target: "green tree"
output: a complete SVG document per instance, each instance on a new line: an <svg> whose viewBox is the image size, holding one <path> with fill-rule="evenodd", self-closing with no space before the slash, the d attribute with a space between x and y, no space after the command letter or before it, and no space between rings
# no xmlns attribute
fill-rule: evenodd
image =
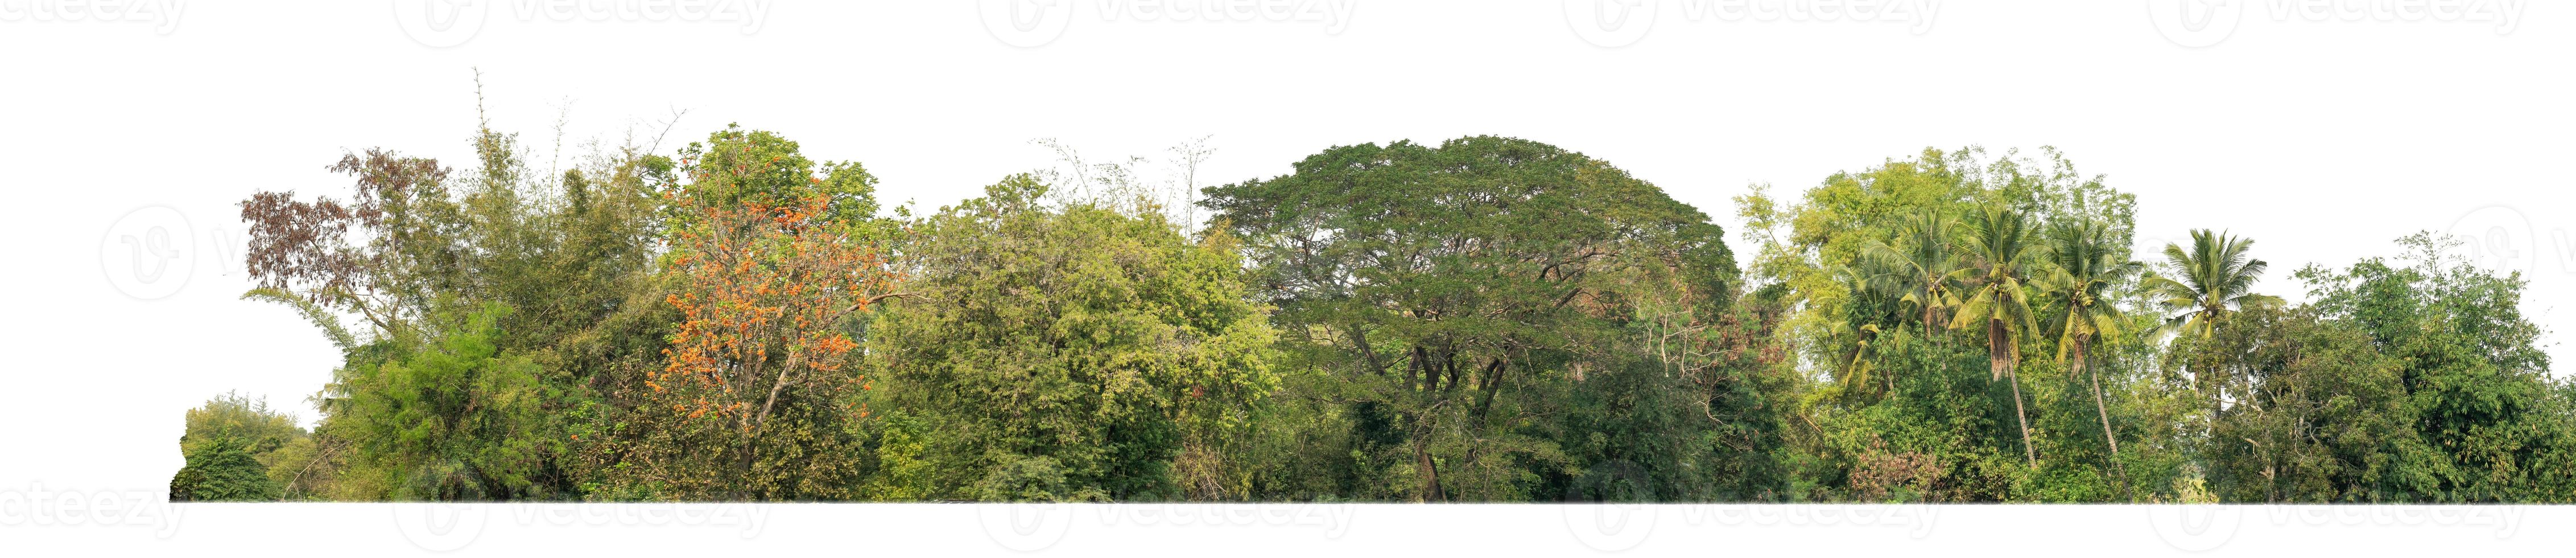
<svg viewBox="0 0 2576 558"><path fill-rule="evenodd" d="M730 126L680 150L676 165L647 184L655 190L658 240L666 246L638 294L653 295L635 314L607 316L597 335L577 338L580 349L641 357L609 370L605 397L575 430L586 435L585 459L600 472L591 478L593 497L604 499L709 498L735 500L851 499L865 482L866 412L862 395L868 379L856 349L876 305L891 295L897 275L890 262L898 224L877 215L873 177L857 163L819 163L801 154L797 143L770 132Z"/></svg>
<svg viewBox="0 0 2576 558"><path fill-rule="evenodd" d="M2549 357L2538 346L2544 330L2526 319L2519 308L2525 281L2517 274L2500 275L2474 266L2449 250L2461 241L2420 232L2399 241L2406 251L2399 260L2367 259L2339 271L2311 265L2297 274L2310 288L2317 311L2367 333L2377 351L2402 364L2396 379L2404 391L2417 444L2405 444L2386 454L2393 462L2376 498L2397 501L2494 502L2562 502L2576 496L2576 473L2558 465L2576 457L2576 404L2570 404L2568 382L2549 377Z"/></svg>
<svg viewBox="0 0 2576 558"><path fill-rule="evenodd" d="M2254 240L2203 229L2192 230L2193 243L2188 250L2177 244L2167 244L2162 251L2175 276L2158 275L2148 278L2146 286L2170 314L2166 324L2167 333L2195 336L2206 335L2217 319L2245 306L2278 306L2283 302L2277 297L2252 293L2252 288L2268 267L2268 263L2248 255Z"/></svg>
<svg viewBox="0 0 2576 558"><path fill-rule="evenodd" d="M2182 338L2174 347L2178 359L2199 367L2233 367L2248 371L2249 387L2241 407L2211 432L2215 469L2221 482L2209 487L2228 501L2303 502L2377 502L2397 497L2383 488L2393 485L2405 464L2398 456L2417 452L2422 443L2413 427L2399 361L2379 352L2368 336L2348 322L2326 318L2313 308L2276 309L2258 306L2217 318L2207 336Z"/></svg>
<svg viewBox="0 0 2576 558"><path fill-rule="evenodd" d="M203 406L185 412L185 431L179 443L187 464L172 478L170 498L174 501L227 501L274 500L285 496L281 479L273 478L282 461L290 459L296 445L310 446L309 435L292 414L270 408L265 401L230 392L209 399Z"/></svg>
<svg viewBox="0 0 2576 558"><path fill-rule="evenodd" d="M494 303L467 313L457 309L434 314L423 325L437 336L396 335L364 347L321 396L329 420L322 435L350 440L354 460L372 485L385 488L384 497L400 500L493 500L548 496L555 484L541 482L548 472L545 457L562 452L561 422L545 410L545 401L559 397L540 382L540 368L525 355L502 351L497 340L504 335L498 324L509 309Z"/></svg>
<svg viewBox="0 0 2576 558"><path fill-rule="evenodd" d="M1994 205L1967 220L1967 236L1959 250L1972 256L1966 271L1966 283L1970 288L1949 327L1956 328L1980 327L1987 340L1992 379L2010 381L2027 462L2036 469L2036 448L2030 444L2029 425L2016 372L2020 357L2022 334L2038 331L2027 285L2040 257L2025 213Z"/></svg>
<svg viewBox="0 0 2576 558"><path fill-rule="evenodd" d="M2117 467L2118 442L2097 372L2089 367L2092 344L2119 336L2126 317L2115 301L2111 289L2144 271L2144 264L2128 258L2126 245L2116 244L2107 226L2090 220L2060 223L2046 233L2047 260L2053 264L2038 286L2061 305L2052 329L2057 330L2058 361L2071 363L2073 373L2087 377L2110 456Z"/></svg>
<svg viewBox="0 0 2576 558"><path fill-rule="evenodd" d="M1387 465L1411 481L1385 491L1415 500L1524 498L1562 465L1561 438L1524 416L1563 402L1553 396L1591 371L1628 366L1631 332L1623 324L1643 311L1676 319L1678 333L1719 317L1737 287L1732 256L1705 215L1603 162L1548 145L1508 138L1471 136L1431 146L1405 142L1336 147L1296 163L1293 174L1206 189L1205 205L1243 239L1260 275L1258 292L1279 308L1276 319L1292 348L1318 351L1351 382L1373 386L1353 412L1384 413L1391 434L1404 441L1410 456ZM1444 481L1444 471L1472 476Z"/></svg>
<svg viewBox="0 0 2576 558"><path fill-rule="evenodd" d="M1007 500L1167 499L1240 496L1244 490L1226 469L1175 471L1175 459L1217 450L1247 427L1255 409L1278 386L1266 309L1250 301L1231 237L1216 232L1194 242L1151 203L1119 208L1080 199L1050 205L1045 184L1019 174L987 188L986 195L945 209L912 225L917 237L904 248L913 274L905 288L915 295L895 300L870 328L871 353L886 371L885 401L925 427L902 434L930 447L918 450L947 474L942 496Z"/></svg>
<svg viewBox="0 0 2576 558"><path fill-rule="evenodd" d="M1898 242L1894 245L1874 241L1868 245L1866 256L1893 272L1880 274L1903 294L1902 301L1909 307L1925 333L1929 334L1945 327L1944 313L1958 309L1966 303L1959 294L1967 289L1965 263L1953 247L1959 245L1955 221L1938 209L1926 209L1908 218L1898 234Z"/></svg>
<svg viewBox="0 0 2576 558"><path fill-rule="evenodd" d="M281 495L281 488L267 474L266 469L253 455L241 438L229 437L216 437L198 444L186 453L186 465L175 474L169 486L169 499L174 502L264 501L277 500Z"/></svg>
<svg viewBox="0 0 2576 558"><path fill-rule="evenodd" d="M2160 274L2148 277L2145 287L2169 315L2163 329L2166 333L2189 337L2207 337L2219 318L2245 307L2278 307L2283 303L2280 298L2253 293L2252 288L2269 264L2248 254L2254 240L2203 229L2192 230L2193 243L2188 251L2178 244L2167 244L2162 251L2175 278ZM2226 391L2234 378L2235 367L2218 366L2190 369L2207 393L2209 408L2208 422L2214 430L2225 412Z"/></svg>
<svg viewBox="0 0 2576 558"><path fill-rule="evenodd" d="M252 398L237 393L229 392L210 399L202 406L185 412L185 430L181 441L182 453L191 452L201 445L228 438L238 440L242 449L254 455L260 455L275 451L309 434L297 422L295 414L270 408L265 400Z"/></svg>

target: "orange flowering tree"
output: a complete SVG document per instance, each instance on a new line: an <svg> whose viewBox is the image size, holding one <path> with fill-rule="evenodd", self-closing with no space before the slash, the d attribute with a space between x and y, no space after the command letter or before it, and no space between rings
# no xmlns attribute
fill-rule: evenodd
<svg viewBox="0 0 2576 558"><path fill-rule="evenodd" d="M634 435L644 441L628 455L637 481L667 495L754 499L839 498L858 473L849 459L809 460L811 454L857 450L855 421L869 413L857 395L871 386L855 364L861 318L876 304L892 296L900 274L889 265L885 239L898 229L874 217L869 178L854 165L824 165L820 174L788 144L768 134L731 129L717 134L714 146L683 151L689 183L666 189L665 302L677 312L660 367L645 373L633 413L653 431Z"/></svg>
<svg viewBox="0 0 2576 558"><path fill-rule="evenodd" d="M729 422L731 427L749 434L775 413L781 396L790 388L814 386L866 387L864 375L847 371L848 354L858 345L842 321L890 295L897 273L888 268L881 250L820 219L828 205L825 198L811 197L790 205L772 206L754 201L734 206L696 207L705 225L674 231L679 242L670 263L682 286L665 299L684 316L672 335L665 367L646 382L649 389L690 398L672 408L694 419L714 418Z"/></svg>

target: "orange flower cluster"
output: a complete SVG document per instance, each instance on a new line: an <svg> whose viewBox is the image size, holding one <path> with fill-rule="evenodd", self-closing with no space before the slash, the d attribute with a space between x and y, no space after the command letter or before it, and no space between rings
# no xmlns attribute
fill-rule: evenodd
<svg viewBox="0 0 2576 558"><path fill-rule="evenodd" d="M664 301L680 312L662 369L648 374L647 387L692 419L715 417L749 432L764 420L780 395L788 390L855 386L865 389L865 378L844 372L857 343L840 327L845 319L866 310L874 298L889 291L900 278L875 244L847 236L848 224L829 221L831 198L818 194L774 204L756 200L714 204L675 190L670 203L703 220L676 230L670 269L684 281Z"/></svg>

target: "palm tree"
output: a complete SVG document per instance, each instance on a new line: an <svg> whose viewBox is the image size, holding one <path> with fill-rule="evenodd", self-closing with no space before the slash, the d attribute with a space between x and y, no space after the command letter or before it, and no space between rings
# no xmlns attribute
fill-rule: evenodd
<svg viewBox="0 0 2576 558"><path fill-rule="evenodd" d="M1959 250L1973 256L1973 263L1959 273L1973 287L1959 307L1951 328L1984 327L1988 337L1991 372L1990 380L2010 380L2028 465L2036 469L2035 450L2031 445L2026 414L2014 369L2020 357L2018 341L2022 333L2038 331L2025 285L2029 278L2027 266L2037 258L2026 214L2000 206L1990 206L1967 221L1967 238Z"/></svg>
<svg viewBox="0 0 2576 558"><path fill-rule="evenodd" d="M2253 239L2200 229L2191 231L2193 242L2189 252L2170 242L2163 250L2166 260L2179 279L2159 275L2148 277L2145 286L2170 315L2161 331L2168 334L2204 338L2212 334L2217 321L2239 309L2261 306L2278 306L2284 302L2278 297L2250 293L2251 288L2268 266L2265 261L2248 256ZM2224 407L2225 370L2198 371L2210 391L2212 408L2210 424L2214 431Z"/></svg>
<svg viewBox="0 0 2576 558"><path fill-rule="evenodd" d="M1899 233L1896 246L1875 242L1866 247L1864 254L1876 266L1890 271L1880 277L1893 289L1905 293L1900 302L1913 309L1912 317L1920 320L1927 335L1943 322L1941 316L1961 303L1958 293L1962 284L1954 275L1961 269L1959 257L1951 251L1956 238L1954 221L1936 209L1928 209L1909 218Z"/></svg>
<svg viewBox="0 0 2576 558"><path fill-rule="evenodd" d="M2097 375L2088 368L2088 351L2095 341L2119 334L2122 311L2109 301L2109 288L2144 270L2144 264L2129 258L2125 246L2115 245L2108 227L2096 220L2055 225L2047 234L2048 259L2054 268L2042 285L2044 292L2065 302L2063 309L2054 323L2059 334L2057 360L2071 363L2071 371L2089 378L2110 454L2117 469L2117 442L2107 415L2107 404Z"/></svg>
<svg viewBox="0 0 2576 558"><path fill-rule="evenodd" d="M1878 374L1876 364L1884 331L1880 323L1900 323L1906 319L1897 312L1898 302L1892 293L1902 290L1893 281L1898 274L1882 270L1872 270L1872 259L1863 258L1862 267L1838 266L1831 272L1847 293L1842 299L1845 319L1828 325L1828 332L1837 338L1849 335L1854 339L1853 347L1837 359L1842 367L1838 377L1844 385L1846 393L1859 394L1873 389L1873 382L1880 395L1894 392L1893 379Z"/></svg>
<svg viewBox="0 0 2576 558"><path fill-rule="evenodd" d="M2165 333L2206 337L2217 319L2246 306L2276 306L2282 303L2281 298L2251 293L2250 288L2268 267L2267 262L2247 256L2254 240L2201 229L2192 230L2193 246L2187 253L2181 246L2169 243L2163 251L2167 261L2180 276L2180 280L2162 276L2149 277L2146 286L2170 314L2164 328Z"/></svg>

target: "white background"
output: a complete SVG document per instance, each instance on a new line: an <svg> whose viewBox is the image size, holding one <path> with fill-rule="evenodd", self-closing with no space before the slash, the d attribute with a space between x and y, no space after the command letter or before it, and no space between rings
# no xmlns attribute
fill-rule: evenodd
<svg viewBox="0 0 2576 558"><path fill-rule="evenodd" d="M481 69L491 123L551 158L560 116L566 160L586 141L653 135L674 110L685 109L664 150L733 122L786 134L817 159L862 161L883 180L882 199L934 207L972 195L1000 176L1049 165L1054 155L1029 140L1057 137L1094 159L1168 158L1167 147L1204 135L1218 153L1199 169L1202 184L1282 174L1293 161L1333 145L1498 134L1544 141L1608 160L1736 228L1731 197L1760 182L1787 196L1828 176L1939 147L1984 146L1991 156L2050 145L2140 200L2141 256L2197 227L2222 228L2258 239L2255 255L2274 263L2261 291L2302 299L2291 270L2398 252L2391 240L2420 229L2472 234L2480 262L2531 278L2524 310L2545 326L2566 331L2576 286L2569 63L2576 46L2576 5L2544 2L2345 0L2311 13L2277 0L2040 2L1898 1L1865 17L1826 0L1399 2L1383 0L1224 0L1186 20L1139 0L1020 1L1028 27L1007 22L1013 2L708 2L711 14L643 0L594 0L557 13L525 0L420 1L282 2L145 1L106 12L82 0L0 0L0 192L5 192L5 383L0 400L0 542L174 552L184 546L286 543L289 549L415 548L422 508L385 506L186 506L181 521L112 526L58 505L65 494L148 511L177 467L181 411L229 389L303 411L337 359L328 344L286 308L244 301L236 202L260 189L346 197L347 179L322 170L345 150L385 147L465 165L476 117L473 67ZM676 519L522 520L544 509L484 506L491 528L465 540L469 550L531 550L523 544L642 550L722 550L756 542L871 549L1004 551L984 507L775 506L755 537ZM1555 507L1364 508L1339 535L1291 524L1194 529L1108 507L1057 512L1076 526L1059 550L1115 551L1111 542L1162 542L1210 552L1442 548L1560 552L1588 548ZM2124 550L2193 548L2209 536L2166 537L2145 509L1952 508L1923 536L1792 522L1688 522L1672 507L1637 549L1700 553L1832 543L1923 544L1950 550L2101 544ZM2569 514L2537 510L2533 529L2443 526L2390 530L2367 519L2310 521L2252 507L2230 549L2321 540L2363 548L2475 549L2497 543L2565 547Z"/></svg>

